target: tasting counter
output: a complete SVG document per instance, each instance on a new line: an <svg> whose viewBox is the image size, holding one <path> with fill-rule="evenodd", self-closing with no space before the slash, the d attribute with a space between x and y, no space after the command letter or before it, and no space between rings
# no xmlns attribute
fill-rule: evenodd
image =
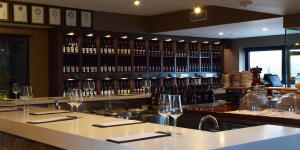
<svg viewBox="0 0 300 150"><path fill-rule="evenodd" d="M287 127L272 125L266 125L228 131L223 131L214 133L185 128L177 128L177 131L183 133L183 137L175 138L170 136L118 144L107 142L106 139L114 137L120 137L165 130L164 126L159 124L145 123L129 125L102 128L91 126L94 124L106 123L120 121L121 119L81 113L79 115L79 119L45 123L39 124L28 124L27 121L32 120L36 120L55 117L62 117L72 115L68 113L53 114L33 116L29 115L29 111L14 111L10 112L0 112L0 130L1 137L9 136L12 140L0 140L1 149L9 148L14 149L21 149L30 145L33 150L34 146L45 147L52 150L64 149L75 150L121 150L132 150L136 149L151 150L155 149L174 150L204 150L208 149L237 150L241 149L245 150L262 149L266 150L271 149L297 149L300 136L300 128ZM30 112L50 111L52 109L32 106ZM174 127L168 126L166 129L172 131Z"/></svg>

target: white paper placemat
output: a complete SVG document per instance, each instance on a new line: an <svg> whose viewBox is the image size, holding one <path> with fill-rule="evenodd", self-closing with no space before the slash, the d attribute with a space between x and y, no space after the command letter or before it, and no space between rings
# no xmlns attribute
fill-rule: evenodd
<svg viewBox="0 0 300 150"><path fill-rule="evenodd" d="M114 122L107 123L97 124L93 124L93 126L102 127L118 126L123 125L136 124L140 123L144 123L145 122L134 120L126 120L122 121Z"/></svg>
<svg viewBox="0 0 300 150"><path fill-rule="evenodd" d="M74 117L53 117L55 118L51 118L36 120L31 120L26 123L30 123L35 124L41 123L52 122L56 121L69 120L74 119Z"/></svg>
<svg viewBox="0 0 300 150"><path fill-rule="evenodd" d="M165 134L161 133L151 132L152 133L147 133L135 135L130 136L118 137L110 138L106 140L109 141L117 143L121 143L134 141L153 138L159 137L170 136L170 134Z"/></svg>
<svg viewBox="0 0 300 150"><path fill-rule="evenodd" d="M29 113L33 115L38 115L51 114L62 113L66 113L71 111L63 110L56 110L54 111L49 111L43 112L39 112Z"/></svg>

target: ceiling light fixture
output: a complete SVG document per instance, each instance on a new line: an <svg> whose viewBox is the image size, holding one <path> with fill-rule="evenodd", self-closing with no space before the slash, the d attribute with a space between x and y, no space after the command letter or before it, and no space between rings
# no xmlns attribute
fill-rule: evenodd
<svg viewBox="0 0 300 150"><path fill-rule="evenodd" d="M89 34L86 36L93 36L93 34Z"/></svg>
<svg viewBox="0 0 300 150"><path fill-rule="evenodd" d="M201 12L200 5L201 4L195 3L195 10L194 8L195 13L197 13Z"/></svg>
<svg viewBox="0 0 300 150"><path fill-rule="evenodd" d="M72 32L70 33L67 34L69 35L74 35L74 33Z"/></svg>
<svg viewBox="0 0 300 150"><path fill-rule="evenodd" d="M208 41L204 41L203 43L210 43Z"/></svg>
<svg viewBox="0 0 300 150"><path fill-rule="evenodd" d="M295 43L296 46L299 46L300 44L300 43Z"/></svg>
<svg viewBox="0 0 300 150"><path fill-rule="evenodd" d="M104 37L109 38L111 37L111 35L107 35Z"/></svg>
<svg viewBox="0 0 300 150"><path fill-rule="evenodd" d="M127 39L127 36L124 36L120 38Z"/></svg>
<svg viewBox="0 0 300 150"><path fill-rule="evenodd" d="M267 28L263 28L263 31L267 31L268 29Z"/></svg>
<svg viewBox="0 0 300 150"><path fill-rule="evenodd" d="M184 42L184 40L179 40L179 42Z"/></svg>
<svg viewBox="0 0 300 150"><path fill-rule="evenodd" d="M171 41L171 39L167 39L166 41Z"/></svg>
<svg viewBox="0 0 300 150"><path fill-rule="evenodd" d="M142 40L143 38L144 37L139 37L136 39Z"/></svg>
<svg viewBox="0 0 300 150"><path fill-rule="evenodd" d="M192 43L196 43L198 41L191 41Z"/></svg>
<svg viewBox="0 0 300 150"><path fill-rule="evenodd" d="M134 4L137 5L141 4L140 3L139 0L134 0Z"/></svg>
<svg viewBox="0 0 300 150"><path fill-rule="evenodd" d="M220 31L219 35L223 35L225 33L221 32Z"/></svg>
<svg viewBox="0 0 300 150"><path fill-rule="evenodd" d="M220 44L220 42L216 42L213 44Z"/></svg>
<svg viewBox="0 0 300 150"><path fill-rule="evenodd" d="M152 40L157 40L157 38L153 38Z"/></svg>

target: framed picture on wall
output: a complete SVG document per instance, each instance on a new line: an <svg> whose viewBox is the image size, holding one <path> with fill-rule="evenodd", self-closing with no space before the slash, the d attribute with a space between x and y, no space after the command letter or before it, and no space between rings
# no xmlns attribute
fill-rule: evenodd
<svg viewBox="0 0 300 150"><path fill-rule="evenodd" d="M45 9L46 7L42 5L31 5L31 24L44 25L46 25L46 20Z"/></svg>
<svg viewBox="0 0 300 150"><path fill-rule="evenodd" d="M88 10L80 10L80 27L83 28L93 28L93 12Z"/></svg>
<svg viewBox="0 0 300 150"><path fill-rule="evenodd" d="M3 22L10 22L10 2L6 1L0 1L0 21Z"/></svg>
<svg viewBox="0 0 300 150"><path fill-rule="evenodd" d="M62 26L62 24L63 12L61 7L50 6L46 7L48 8L47 13L48 11L48 21L47 25L50 26Z"/></svg>
<svg viewBox="0 0 300 150"><path fill-rule="evenodd" d="M28 11L28 5L23 3L12 3L12 13L13 17L12 22L15 23L22 23L26 24L29 23L28 18L29 18Z"/></svg>
<svg viewBox="0 0 300 150"><path fill-rule="evenodd" d="M64 14L65 18L64 16L65 21L64 19L65 25L67 27L73 27L77 28L78 26L78 12L77 14L78 10L77 9L67 8L65 8Z"/></svg>

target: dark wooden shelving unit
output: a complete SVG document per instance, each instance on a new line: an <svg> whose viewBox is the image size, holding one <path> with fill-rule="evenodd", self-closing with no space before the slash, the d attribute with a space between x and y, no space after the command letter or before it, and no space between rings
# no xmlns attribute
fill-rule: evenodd
<svg viewBox="0 0 300 150"><path fill-rule="evenodd" d="M113 81L115 93L117 93L117 83L124 80L130 83L130 90L133 91L133 82L138 80L147 78L158 82L160 86L162 85L164 80L172 80L173 84L177 84L177 80L185 80L186 85L190 83L190 79L197 79L201 80L202 76L211 83L213 78L220 77L224 70L224 45L222 40L218 39L188 37L176 36L171 36L152 34L140 34L115 32L101 31L82 29L56 28L48 29L49 48L49 76L50 80L49 96L63 96L63 82L76 81L78 82L78 88L82 88L83 81L96 81L96 88L98 95L100 92L100 82ZM64 37L72 37L78 39L79 53L63 53L62 50ZM71 73L63 73L62 70L64 60L64 57L76 57L79 67L79 72ZM189 72L188 68L186 72L176 72L176 67L177 59L184 60L188 67L190 61L196 61L199 65L199 72ZM97 68L98 72L92 73L82 72L82 68L83 58L95 57L97 64ZM95 40L96 42L97 54L90 54L82 53L82 39L86 39L86 38ZM116 72L100 72L100 64L103 60L109 58L113 58ZM201 61L207 61L210 63L210 67L213 68L214 61L219 61L221 65L221 71L201 72ZM114 54L100 54L100 48L102 40L109 40L113 41ZM128 55L122 55L117 53L117 45L119 40L125 40L129 42L130 49L131 53ZM131 72L117 72L118 61L122 58L126 58L130 59ZM145 55L133 55L133 42L144 42L144 44L146 51ZM136 72L132 69L136 59L143 59L145 62L147 67L145 72ZM163 63L165 59L171 59L174 63L174 72L163 72ZM160 64L160 72L149 72L149 67L152 59L158 59ZM156 43L159 51L159 56L148 54L149 43ZM163 49L164 43L169 43L172 47L174 56L164 56ZM186 56L176 56L176 43L184 45L186 52ZM204 44L208 46L209 52L209 57L201 57L202 43L206 41L210 42ZM189 44L195 45L198 51L198 57L188 55L189 48ZM221 52L221 57L212 57L212 46L215 45ZM123 35L127 35L127 39L122 39ZM214 77L205 77L207 73L208 74ZM93 37L85 36L89 34L93 34ZM170 39L171 37L172 41L166 41L166 39ZM142 40L136 39L143 36ZM72 32L75 35L67 35ZM218 41L220 44L213 44ZM106 38L107 34L111 37ZM156 38L159 40L150 40ZM183 40L186 42L177 42ZM197 43L191 41L193 41L200 41Z"/></svg>

